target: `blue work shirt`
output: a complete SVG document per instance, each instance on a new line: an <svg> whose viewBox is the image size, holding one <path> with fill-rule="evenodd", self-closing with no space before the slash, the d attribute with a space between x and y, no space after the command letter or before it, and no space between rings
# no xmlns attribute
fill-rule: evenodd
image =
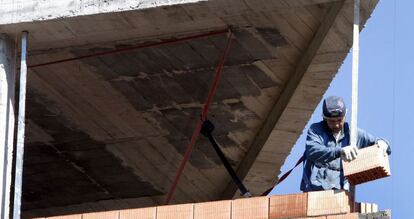
<svg viewBox="0 0 414 219"><path fill-rule="evenodd" d="M304 155L305 159L302 179L301 184L301 190L305 192L334 189L344 189L349 190L349 184L344 176L342 167L341 156L341 148L350 145L350 132L348 123L344 124L341 134L337 141L325 121L320 121L322 122L312 124L308 131L306 142L306 147ZM380 138L376 138L362 129L358 129L357 144L357 148L363 148L377 143ZM389 155L391 152L390 147L388 147L387 152Z"/></svg>

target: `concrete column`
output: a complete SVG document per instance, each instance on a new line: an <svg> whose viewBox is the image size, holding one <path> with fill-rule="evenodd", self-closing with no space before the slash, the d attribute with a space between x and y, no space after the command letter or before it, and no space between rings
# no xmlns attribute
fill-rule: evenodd
<svg viewBox="0 0 414 219"><path fill-rule="evenodd" d="M11 169L12 165L13 141L15 118L15 104L14 106L15 86L15 44L7 35L0 33L0 209L1 219L9 218L10 202Z"/></svg>

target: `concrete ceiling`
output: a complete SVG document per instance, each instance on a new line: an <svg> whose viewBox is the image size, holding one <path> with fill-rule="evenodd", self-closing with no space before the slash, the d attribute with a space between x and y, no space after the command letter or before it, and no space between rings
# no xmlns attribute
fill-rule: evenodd
<svg viewBox="0 0 414 219"><path fill-rule="evenodd" d="M227 34L217 34L211 36L59 63L29 68L23 188L23 210L27 216L40 216L121 208L149 206L163 203L201 111L218 62L226 44ZM103 10L96 13L85 10L77 15L60 17L49 8L50 19L28 18L23 11L15 22L2 22L0 33L6 33L14 40L22 30L29 30L29 65L33 65L163 41L199 35L232 27L234 33L232 45L208 117L217 126L214 135L240 177L254 195L259 195L276 181L280 168L348 52L352 41L352 1L275 1L265 0L255 1L215 0L142 8L129 8L124 5L113 12ZM238 196L236 188L207 140L200 135L179 183L173 202L180 203L214 200ZM378 1L364 0L362 4L362 23L364 24Z"/></svg>

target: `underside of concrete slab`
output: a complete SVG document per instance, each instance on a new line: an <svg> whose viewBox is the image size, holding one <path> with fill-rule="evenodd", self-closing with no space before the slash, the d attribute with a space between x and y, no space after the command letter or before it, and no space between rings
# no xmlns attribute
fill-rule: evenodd
<svg viewBox="0 0 414 219"><path fill-rule="evenodd" d="M233 31L232 44L229 55L225 62L221 79L207 117L216 125L214 136L233 167L253 195L259 195L276 182L280 168L346 56L352 43L352 1L316 0L263 0L153 1L44 1L3 1L0 11L4 14L0 23L0 31L12 39L18 39L22 30L29 31L27 111L22 205L25 213L40 216L51 215L50 208L72 213L106 209L150 206L162 203L171 185L205 101L218 62L226 44L228 28ZM172 203L181 203L216 200L238 196L236 189L207 139L199 137L178 186ZM366 22L376 5L376 0L362 1L361 24Z"/></svg>

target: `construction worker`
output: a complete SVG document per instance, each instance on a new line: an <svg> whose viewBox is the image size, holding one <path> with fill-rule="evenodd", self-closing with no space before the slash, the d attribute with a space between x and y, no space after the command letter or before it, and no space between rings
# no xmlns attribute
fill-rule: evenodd
<svg viewBox="0 0 414 219"><path fill-rule="evenodd" d="M352 160L356 158L358 154L358 149L372 145L377 144L384 150L384 153L391 153L389 144L385 139L376 138L362 129L358 129L357 141L356 146L350 145L350 131L348 123L345 122L346 111L346 107L342 98L335 96L330 96L325 99L323 103L323 121L312 124L307 133L306 146L304 157L304 166L301 184L301 190L305 192L314 191L336 189L342 189L349 190L349 184L344 176L341 161L341 159Z"/></svg>

